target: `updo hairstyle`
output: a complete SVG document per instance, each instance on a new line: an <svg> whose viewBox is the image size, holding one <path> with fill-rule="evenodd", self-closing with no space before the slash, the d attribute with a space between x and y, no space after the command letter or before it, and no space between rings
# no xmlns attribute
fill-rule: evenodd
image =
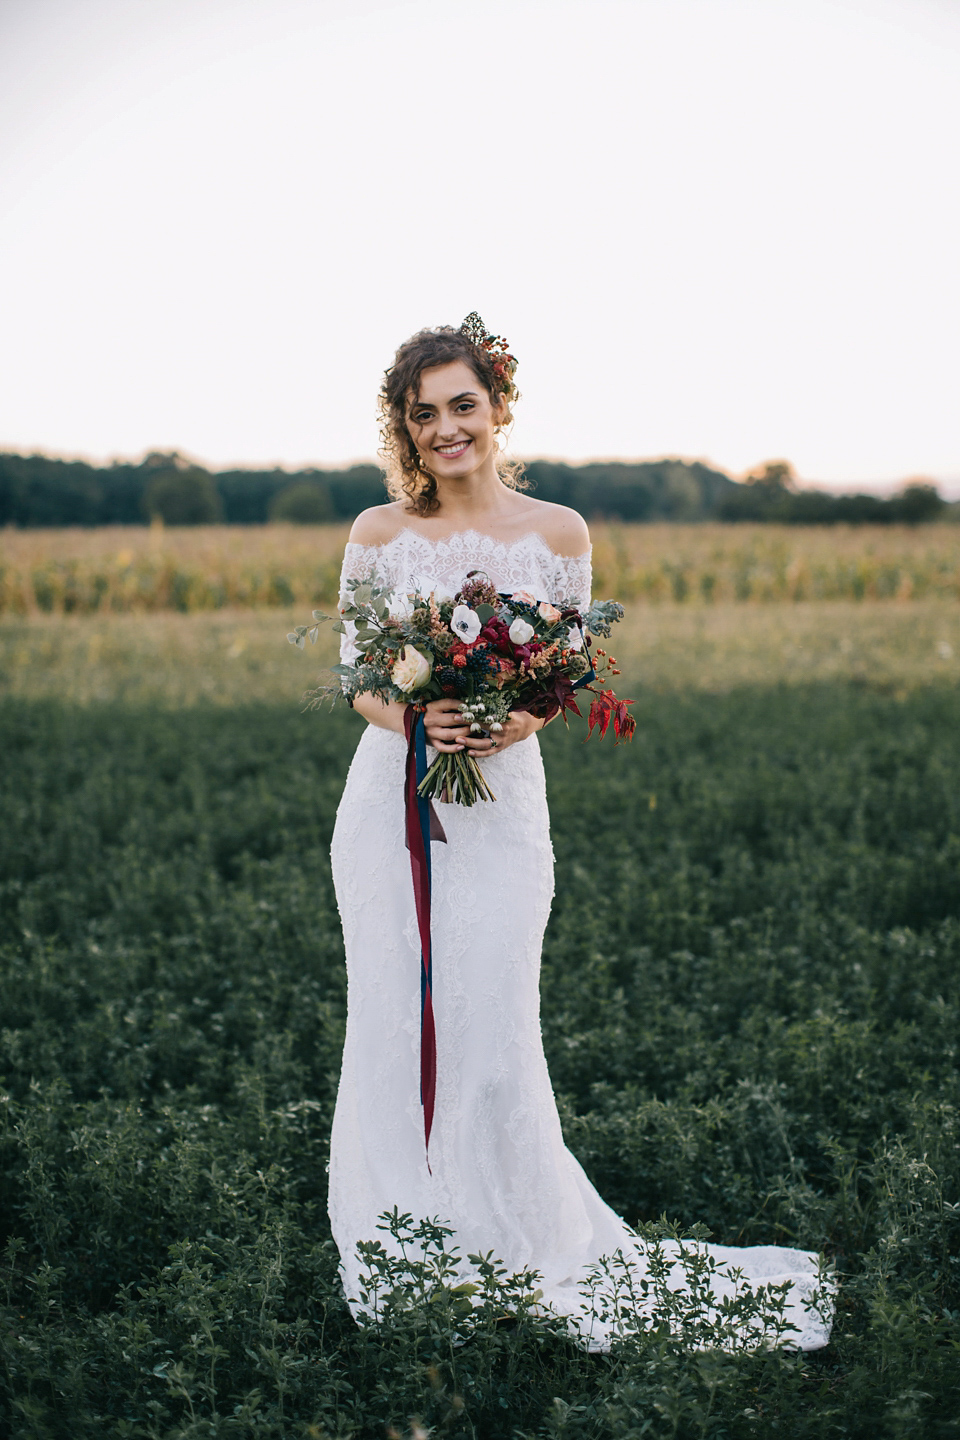
<svg viewBox="0 0 960 1440"><path fill-rule="evenodd" d="M505 365L501 354L476 342L465 330L446 326L421 330L398 348L393 365L386 371L379 395L381 454L387 469L386 485L392 500L406 499L406 511L423 517L439 509L436 479L423 463L407 427L408 395L418 396L421 374L426 369L461 360L468 364L487 393L494 408L505 401L501 426L512 424L511 402L518 398L511 367ZM497 471L504 484L513 489L525 489L521 463L497 456Z"/></svg>

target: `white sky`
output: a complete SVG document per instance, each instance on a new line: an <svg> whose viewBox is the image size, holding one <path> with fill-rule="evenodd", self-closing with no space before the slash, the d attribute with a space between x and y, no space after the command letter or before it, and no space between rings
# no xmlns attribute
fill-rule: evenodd
<svg viewBox="0 0 960 1440"><path fill-rule="evenodd" d="M574 458L684 454L739 472L764 459L785 456L812 482L877 485L924 473L960 494L960 0L261 0L0 0L0 446L103 457L176 446L209 462L338 463L376 453L375 390L397 344L422 324L455 323L475 307L520 358L515 453Z"/></svg>

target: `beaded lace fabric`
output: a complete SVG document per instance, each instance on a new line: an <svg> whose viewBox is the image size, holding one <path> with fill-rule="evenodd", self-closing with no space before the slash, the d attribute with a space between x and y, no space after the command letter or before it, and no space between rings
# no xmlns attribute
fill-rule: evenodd
<svg viewBox="0 0 960 1440"><path fill-rule="evenodd" d="M433 843L433 996L436 1019L438 1074L435 1115L427 1170L419 1094L420 956L409 859L405 846L403 787L406 747L400 734L368 724L351 764L333 835L333 872L345 943L348 978L347 1032L331 1142L329 1208L347 1298L359 1313L359 1240L391 1240L376 1228L379 1215L396 1207L417 1219L436 1217L453 1228L460 1255L493 1251L510 1271L538 1270L544 1306L559 1312L592 1350L610 1347L610 1326L584 1320L580 1288L589 1266L621 1249L643 1272L644 1247L596 1191L564 1143L542 1045L539 1015L539 959L553 894L553 860L542 761L536 735L482 761L497 801L468 807L439 806L448 843ZM470 570L483 569L501 591L528 590L539 599L590 603L590 556L560 557L534 532L508 544L471 530L438 541L405 529L383 546L346 546L342 584L377 573L393 589L455 594ZM827 1343L829 1327L802 1303L816 1288L816 1256L779 1247L703 1247L724 1267L734 1266L756 1284L791 1282L788 1317L797 1330L790 1343L811 1350ZM716 1297L734 1293L736 1281L714 1279ZM347 661L355 654L348 634L341 650Z"/></svg>

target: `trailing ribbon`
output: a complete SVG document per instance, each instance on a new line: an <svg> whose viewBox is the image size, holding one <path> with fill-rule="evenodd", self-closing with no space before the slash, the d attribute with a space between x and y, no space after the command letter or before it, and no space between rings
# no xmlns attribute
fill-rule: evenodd
<svg viewBox="0 0 960 1440"><path fill-rule="evenodd" d="M421 948L421 1010L420 1091L424 1120L425 1147L428 1152L435 1105L437 1066L436 1037L432 995L431 890L432 885L430 839L447 840L430 801L418 795L418 787L427 772L426 744L423 711L409 704L404 715L404 727L408 746L405 776L406 845L409 851L417 919Z"/></svg>

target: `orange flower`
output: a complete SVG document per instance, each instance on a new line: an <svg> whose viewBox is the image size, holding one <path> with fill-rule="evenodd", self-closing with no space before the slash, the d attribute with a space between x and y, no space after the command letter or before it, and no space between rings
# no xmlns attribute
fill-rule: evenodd
<svg viewBox="0 0 960 1440"><path fill-rule="evenodd" d="M504 685L517 674L517 667L512 660L505 658L495 658L496 669L492 676L493 682L498 689L502 689Z"/></svg>

